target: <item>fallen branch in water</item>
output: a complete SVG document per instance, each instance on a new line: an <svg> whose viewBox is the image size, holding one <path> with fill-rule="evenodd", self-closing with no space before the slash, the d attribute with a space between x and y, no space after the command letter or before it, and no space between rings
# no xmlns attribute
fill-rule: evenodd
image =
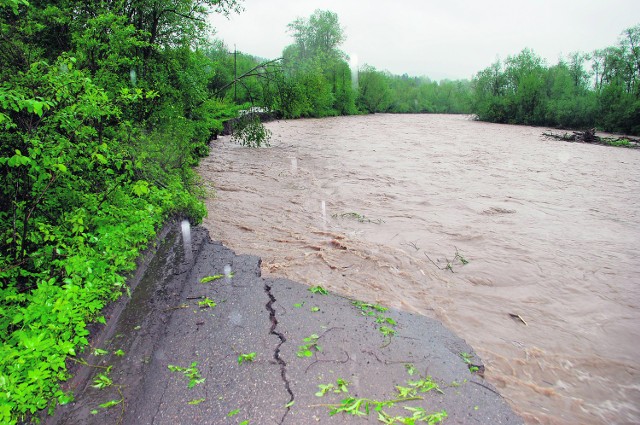
<svg viewBox="0 0 640 425"><path fill-rule="evenodd" d="M509 316L515 319L517 319L522 322L525 326L528 326L527 322L523 319L520 315L512 313L509 313Z"/></svg>
<svg viewBox="0 0 640 425"><path fill-rule="evenodd" d="M542 134L547 137L562 141L586 143L597 144L620 147L635 148L640 148L640 139L630 138L632 137L613 138L609 138L597 136L595 129L589 129L581 132L577 131L560 133L548 132L543 132Z"/></svg>

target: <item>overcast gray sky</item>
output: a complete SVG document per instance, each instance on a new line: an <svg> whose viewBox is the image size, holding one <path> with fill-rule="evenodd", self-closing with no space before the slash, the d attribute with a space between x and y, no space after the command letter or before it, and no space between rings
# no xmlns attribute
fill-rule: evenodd
<svg viewBox="0 0 640 425"><path fill-rule="evenodd" d="M640 0L531 0L527 1L509 0L323 0L244 0L245 11L226 20L222 15L211 15L211 21L221 39L232 49L235 43L238 50L269 59L279 57L284 47L293 41L285 26L298 17L309 17L316 9L329 10L337 13L348 38L341 48L361 65L366 63L395 74L424 75L436 80L470 78L499 58L504 59L528 47L554 65L559 57L574 51L588 52L615 44L622 30L640 23Z"/></svg>

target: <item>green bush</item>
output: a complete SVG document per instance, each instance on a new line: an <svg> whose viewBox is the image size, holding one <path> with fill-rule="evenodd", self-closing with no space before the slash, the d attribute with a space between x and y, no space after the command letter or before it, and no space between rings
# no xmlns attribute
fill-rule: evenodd
<svg viewBox="0 0 640 425"><path fill-rule="evenodd" d="M242 146L251 147L269 146L269 142L271 135L271 131L266 128L262 123L258 115L254 113L246 113L234 121L233 128L232 139L233 141L241 144Z"/></svg>
<svg viewBox="0 0 640 425"><path fill-rule="evenodd" d="M195 124L173 117L174 126L164 125L165 132L149 132L121 119L120 107L82 71L75 68L75 59L63 55L53 66L42 61L34 63L27 72L0 86L0 112L5 130L0 136L0 167L5 178L0 193L0 340L0 423L15 423L42 409L69 401L73 397L60 389L59 382L69 378L65 363L87 344L87 323L105 321L100 312L106 304L127 292L124 274L134 268L136 259L169 216L177 214L186 215L198 223L207 211L194 194L196 177L191 167L196 162L190 154ZM168 157L172 153L182 153L184 157Z"/></svg>

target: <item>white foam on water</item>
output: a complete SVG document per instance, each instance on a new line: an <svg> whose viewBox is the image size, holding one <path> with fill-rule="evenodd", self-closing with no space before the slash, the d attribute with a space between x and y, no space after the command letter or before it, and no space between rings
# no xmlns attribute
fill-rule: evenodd
<svg viewBox="0 0 640 425"><path fill-rule="evenodd" d="M185 263L189 264L193 262L193 257L191 239L191 228L189 220L183 220L181 223L181 228L183 240L183 245L185 257Z"/></svg>

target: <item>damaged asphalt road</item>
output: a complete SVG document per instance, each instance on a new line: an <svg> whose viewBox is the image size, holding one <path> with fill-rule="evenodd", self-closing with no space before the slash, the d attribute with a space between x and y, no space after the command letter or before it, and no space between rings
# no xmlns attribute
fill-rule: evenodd
<svg viewBox="0 0 640 425"><path fill-rule="evenodd" d="M259 257L238 255L217 242L212 242L203 228L192 229L193 266L185 265L179 226L173 225L142 275L128 303L119 311L116 307L107 325L94 336L85 356L88 366L80 367L67 385L76 395L76 401L57 409L56 415L42 419L48 424L243 424L379 423L374 401L413 399L380 406L388 417L410 417L423 409L425 414L446 412L447 418L440 423L517 424L523 423L492 386L470 370L483 369L469 346L433 319L363 304L335 295L310 292L309 287L284 279L261 279ZM360 411L364 413L369 399L370 414L358 417L344 413L328 414L350 396L355 399L347 406L354 407L361 398ZM240 363L238 356L256 354ZM101 374L107 377L109 381L95 379ZM399 396L400 390L411 396ZM202 283L207 276L215 279Z"/></svg>

